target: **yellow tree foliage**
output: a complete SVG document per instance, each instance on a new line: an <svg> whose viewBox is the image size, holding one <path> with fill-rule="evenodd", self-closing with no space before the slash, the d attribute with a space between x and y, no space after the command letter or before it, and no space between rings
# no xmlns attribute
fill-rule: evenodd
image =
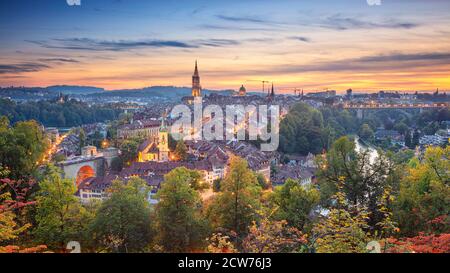
<svg viewBox="0 0 450 273"><path fill-rule="evenodd" d="M344 182L342 178L338 186L338 191L333 198L335 200L336 204L335 208L331 209L326 218L316 224L313 229L313 233L315 238L316 251L320 253L357 253L366 252L366 246L368 239L368 234L363 230L369 226L367 226L368 214L364 211L359 210L356 208L351 212L343 191Z"/></svg>

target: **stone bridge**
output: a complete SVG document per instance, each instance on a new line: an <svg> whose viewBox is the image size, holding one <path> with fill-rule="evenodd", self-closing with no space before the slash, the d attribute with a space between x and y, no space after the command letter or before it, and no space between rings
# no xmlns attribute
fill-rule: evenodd
<svg viewBox="0 0 450 273"><path fill-rule="evenodd" d="M346 103L339 106L345 109L352 110L356 110L358 119L362 119L364 116L364 111L368 110L385 109L418 109L422 112L425 109L439 109L449 107L450 105L449 103L407 103L403 104L399 103L392 104L386 103Z"/></svg>
<svg viewBox="0 0 450 273"><path fill-rule="evenodd" d="M93 177L100 176L104 175L107 164L105 158L101 156L95 157L78 157L65 161L60 164L64 174L64 178L74 179L77 187L79 183L87 178Z"/></svg>

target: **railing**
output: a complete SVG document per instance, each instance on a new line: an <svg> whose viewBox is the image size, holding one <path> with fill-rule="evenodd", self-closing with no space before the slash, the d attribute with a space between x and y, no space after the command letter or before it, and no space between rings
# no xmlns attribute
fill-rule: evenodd
<svg viewBox="0 0 450 273"><path fill-rule="evenodd" d="M431 108L442 108L449 107L450 105L449 103L433 103L429 104L425 103L405 104L388 104L374 103L371 103L367 104L344 104L341 106L345 109L398 109L405 108L410 109Z"/></svg>

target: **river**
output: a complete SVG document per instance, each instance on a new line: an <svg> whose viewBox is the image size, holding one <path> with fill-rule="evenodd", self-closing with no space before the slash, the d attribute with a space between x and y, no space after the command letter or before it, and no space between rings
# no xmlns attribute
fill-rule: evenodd
<svg viewBox="0 0 450 273"><path fill-rule="evenodd" d="M368 150L370 154L370 163L374 163L379 154L378 153L378 152L373 146L364 144L357 135L354 137L355 145L355 151L360 152L365 151L363 150Z"/></svg>

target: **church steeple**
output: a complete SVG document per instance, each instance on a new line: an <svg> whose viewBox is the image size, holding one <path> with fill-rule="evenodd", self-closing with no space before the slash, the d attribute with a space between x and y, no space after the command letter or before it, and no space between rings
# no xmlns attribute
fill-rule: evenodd
<svg viewBox="0 0 450 273"><path fill-rule="evenodd" d="M200 78L198 70L198 68L197 59L195 63L195 68L194 73L192 79L192 96L195 97L201 97L201 91Z"/></svg>
<svg viewBox="0 0 450 273"><path fill-rule="evenodd" d="M168 141L169 137L168 134L168 130L165 124L165 119L167 115L165 111L162 117L161 126L159 130L158 137L159 160L159 161L164 162L168 161L169 159L169 152Z"/></svg>
<svg viewBox="0 0 450 273"><path fill-rule="evenodd" d="M198 64L196 59L195 63L195 67L194 76L199 76L198 69Z"/></svg>

